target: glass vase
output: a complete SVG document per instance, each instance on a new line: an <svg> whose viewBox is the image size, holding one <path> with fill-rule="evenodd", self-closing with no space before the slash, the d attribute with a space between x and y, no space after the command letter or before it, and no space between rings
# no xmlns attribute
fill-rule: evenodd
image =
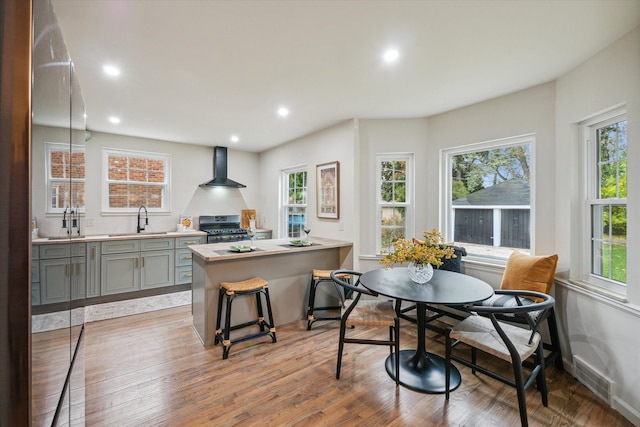
<svg viewBox="0 0 640 427"><path fill-rule="evenodd" d="M433 276L433 268L431 264L417 263L411 262L408 266L408 274L410 279L415 282L420 284L427 283Z"/></svg>

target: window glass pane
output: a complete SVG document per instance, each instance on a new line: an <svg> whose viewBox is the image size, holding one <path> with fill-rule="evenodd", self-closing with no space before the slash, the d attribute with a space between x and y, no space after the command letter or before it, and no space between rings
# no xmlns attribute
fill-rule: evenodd
<svg viewBox="0 0 640 427"><path fill-rule="evenodd" d="M451 156L451 200L453 231L453 239L459 243L506 248L529 249L531 245L530 238L530 162L530 143L511 146L506 146L455 155ZM467 248L470 253L485 254L486 248L472 247Z"/></svg>
<svg viewBox="0 0 640 427"><path fill-rule="evenodd" d="M305 170L287 173L285 193L288 200L285 201L285 220L286 237L293 238L302 236L302 230L305 224L306 218L306 191L307 173Z"/></svg>
<svg viewBox="0 0 640 427"><path fill-rule="evenodd" d="M393 199L393 183L389 182L382 182L381 187L381 200L385 202L391 202Z"/></svg>
<svg viewBox="0 0 640 427"><path fill-rule="evenodd" d="M67 145L55 143L47 143L47 166L48 170L47 179L47 185L49 196L47 210L61 212L66 208L84 208L85 200L85 176L86 172L84 147L74 147L73 151L69 150Z"/></svg>
<svg viewBox="0 0 640 427"><path fill-rule="evenodd" d="M110 182L108 186L109 194L109 209L136 209L143 205L148 209L166 209L165 202L168 187L168 178L167 174L168 166L168 158L158 158L162 155L147 158L140 154L108 153L108 162L107 178Z"/></svg>
<svg viewBox="0 0 640 427"><path fill-rule="evenodd" d="M626 168L627 146L627 127L626 120L601 127L596 130L596 136L598 144L598 167L599 176L598 183L599 187L598 198L602 199L611 198L626 198Z"/></svg>
<svg viewBox="0 0 640 427"><path fill-rule="evenodd" d="M380 199L384 202L395 202L404 203L406 200L406 173L407 161L383 161L381 164L381 178Z"/></svg>
<svg viewBox="0 0 640 427"><path fill-rule="evenodd" d="M392 245L393 240L404 236L406 223L406 209L403 207L381 207L381 244L382 248L388 248Z"/></svg>
<svg viewBox="0 0 640 427"><path fill-rule="evenodd" d="M622 205L596 205L592 207L592 274L625 283L626 281L626 225L627 221L626 206Z"/></svg>

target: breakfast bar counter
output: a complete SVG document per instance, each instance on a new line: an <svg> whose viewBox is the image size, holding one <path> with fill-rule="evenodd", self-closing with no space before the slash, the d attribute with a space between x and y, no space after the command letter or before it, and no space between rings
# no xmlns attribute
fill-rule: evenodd
<svg viewBox="0 0 640 427"><path fill-rule="evenodd" d="M193 245L189 247L193 254L192 265L192 309L194 329L203 344L209 346L214 344L219 284L224 281L229 282L241 281L254 277L261 277L269 282L269 290L276 327L306 318L306 309L310 274L313 269L353 269L353 250L351 242L314 237L310 246L293 246L290 239L259 240L254 242L254 249L246 252L237 252L231 249L235 243L224 243ZM255 304L242 298L235 301L232 316L233 323L255 319ZM248 241L236 243L248 245Z"/></svg>

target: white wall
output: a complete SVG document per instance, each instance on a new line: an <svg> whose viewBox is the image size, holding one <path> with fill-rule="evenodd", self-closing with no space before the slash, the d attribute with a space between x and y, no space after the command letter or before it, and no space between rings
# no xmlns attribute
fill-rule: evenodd
<svg viewBox="0 0 640 427"><path fill-rule="evenodd" d="M355 196L356 186L354 166L354 135L356 122L350 120L318 132L314 133L267 151L260 155L260 184L262 193L258 215L260 226L272 229L274 237L283 237L284 230L280 222L281 172L286 169L299 166L305 166L308 173L307 206L308 212L307 221L311 228L311 240L313 235L356 242L356 224L358 212ZM340 166L340 216L338 220L316 218L316 165L339 160Z"/></svg>
<svg viewBox="0 0 640 427"><path fill-rule="evenodd" d="M554 219L549 213L554 212L555 206L554 190L556 186L553 174L549 173L555 166L555 140L554 133L555 87L554 83L548 83L429 118L429 150L435 154L428 158L429 183L430 193L437 194L439 185L439 151L443 149L527 134L535 134L535 144L532 148L531 183L532 198L531 203L534 214L532 241L532 252L539 254L550 254L555 252ZM439 203L431 203L428 207L429 219L435 223L439 219Z"/></svg>
<svg viewBox="0 0 640 427"><path fill-rule="evenodd" d="M567 359L576 354L598 371L615 382L614 407L635 423L640 425L640 368L637 362L640 343L640 264L632 261L640 258L640 225L637 219L640 213L640 173L640 71L640 29L637 28L558 80L556 87L556 158L562 160L555 169L556 191L555 227L556 247L564 264L570 267L567 278L578 279L580 275L580 250L577 237L581 232L581 224L577 220L583 207L580 196L580 138L578 123L594 114L626 103L628 116L628 203L627 258L630 262L627 267L627 297L630 303L618 303L609 298L604 298L569 284L558 286L556 292L561 318L561 330L566 346L563 350Z"/></svg>
<svg viewBox="0 0 640 427"><path fill-rule="evenodd" d="M533 204L536 213L533 228L534 253L543 254L559 253L559 276L567 278L572 275L578 250L576 236L581 230L577 222L581 207L579 187L579 141L576 123L590 115L624 102L628 106L629 141L628 260L640 259L640 225L634 219L640 210L640 188L632 184L640 181L640 152L637 148L640 135L640 30L636 29L558 80L429 118L376 120L356 120L353 145L357 181L353 183L355 190L356 231L352 233L357 247L355 251L356 269L364 271L380 267L373 257L375 250L375 155L384 152L414 152L416 163L416 232L439 225L439 150L446 148L531 133L535 134ZM632 262L628 267L628 303L621 303L563 281L554 287L565 368L573 372L573 354L578 354L601 374L616 382L612 406L635 424L640 425L640 367L637 363L640 333L640 264ZM304 163L313 164L306 151L318 154L318 144L327 159L340 155L345 147L329 143L336 139L331 136L337 131L334 127L261 154L262 175L261 182L267 194L263 199L272 217L278 211L274 190L278 184L275 175L282 168ZM465 272L487 281L497 288L502 276L502 266L465 262ZM331 237L348 239L350 228L345 224L346 234ZM343 138L346 144L349 131L345 129Z"/></svg>
<svg viewBox="0 0 640 427"><path fill-rule="evenodd" d="M375 209L377 201L377 169L376 158L377 154L406 152L414 154L415 187L413 192L415 196L415 235L420 237L423 231L435 227L438 223L429 223L426 213L427 207L431 201L428 192L433 188L437 188L437 182L432 186L428 186L428 167L425 167L431 154L428 144L428 134L427 119L423 118L411 119L359 120L359 157L358 161L360 186L359 197L361 212L358 225L360 236L360 265L363 272L380 267L376 259L370 259L376 255L376 236L374 230L376 229L377 213ZM433 200L437 202L437 189Z"/></svg>
<svg viewBox="0 0 640 427"><path fill-rule="evenodd" d="M228 149L228 177L248 186L243 189L219 188L200 188L199 184L209 181L213 176L213 147L177 143L145 139L97 132L93 132L91 139L85 143L86 155L86 212L81 222L82 234L128 233L136 231L137 217L135 213L103 215L101 211L101 201L103 174L102 167L102 148L111 148L171 154L171 213L150 214L149 222L153 231L175 231L179 216L183 214L190 214L196 219L201 215L224 214L240 214L242 209L256 208L260 200L259 177L259 154ZM37 217L41 236L55 236L59 234L62 214L45 214L46 198L44 168L45 151L44 142L68 141L68 132L50 128L34 127L33 142L32 215ZM95 227L86 227L86 218L94 219Z"/></svg>

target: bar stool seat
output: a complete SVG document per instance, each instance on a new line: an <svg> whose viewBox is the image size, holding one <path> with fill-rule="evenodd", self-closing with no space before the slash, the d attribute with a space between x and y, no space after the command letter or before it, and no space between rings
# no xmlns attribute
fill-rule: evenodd
<svg viewBox="0 0 640 427"><path fill-rule="evenodd" d="M222 344L223 348L223 360L228 358L230 348L233 344L263 336L270 336L273 343L277 343L276 336L276 330L274 325L271 305L268 288L268 282L260 277L255 277L243 281L235 282L221 282L218 301L218 307L215 338L214 345ZM238 296L245 296L247 295L255 295L258 315L258 319L231 326L231 309L233 300ZM260 329L258 332L240 337L233 340L230 339L230 331L248 327L258 325ZM226 297L226 302L225 323L223 329L221 326L223 302ZM265 298L267 307L268 321L264 318L262 302L262 295Z"/></svg>
<svg viewBox="0 0 640 427"><path fill-rule="evenodd" d="M307 326L307 330L310 330L313 323L317 321L326 320L340 320L341 318L340 311L344 304L343 298L337 284L331 279L330 275L333 270L329 270L313 269L311 278L307 311L307 318L308 322ZM330 284L334 285L340 304L335 306L329 306L315 307L315 298L317 287L321 284ZM316 316L315 312L320 311L326 312L330 310L335 310L338 312L334 315L320 314ZM349 280L349 275L341 274L336 277Z"/></svg>

